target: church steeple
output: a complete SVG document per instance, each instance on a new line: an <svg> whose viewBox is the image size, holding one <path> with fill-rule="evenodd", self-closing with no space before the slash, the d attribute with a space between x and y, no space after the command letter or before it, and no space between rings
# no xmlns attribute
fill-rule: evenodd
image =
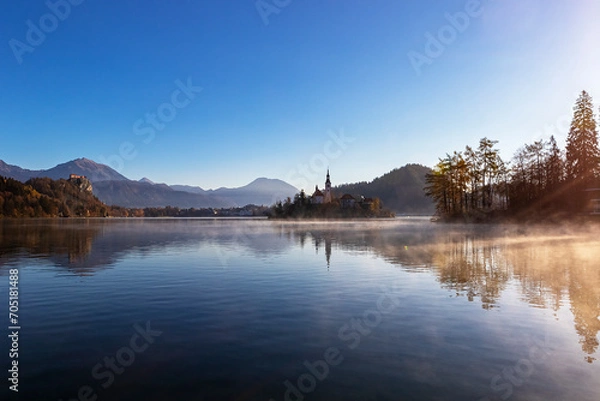
<svg viewBox="0 0 600 401"><path fill-rule="evenodd" d="M331 188L331 183L330 178L329 167L327 170L327 174L325 184L324 203L329 203L332 201Z"/></svg>

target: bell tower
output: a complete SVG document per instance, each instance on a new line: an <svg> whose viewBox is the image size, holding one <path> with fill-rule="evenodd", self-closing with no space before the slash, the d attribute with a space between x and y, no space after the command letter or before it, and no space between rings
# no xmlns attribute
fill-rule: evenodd
<svg viewBox="0 0 600 401"><path fill-rule="evenodd" d="M329 203L332 201L331 188L331 183L330 178L329 167L327 170L327 174L325 184L325 190L324 199L324 203Z"/></svg>

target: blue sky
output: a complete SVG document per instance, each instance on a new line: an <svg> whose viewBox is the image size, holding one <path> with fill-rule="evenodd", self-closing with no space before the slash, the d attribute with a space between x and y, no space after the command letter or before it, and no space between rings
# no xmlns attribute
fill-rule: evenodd
<svg viewBox="0 0 600 401"><path fill-rule="evenodd" d="M258 177L281 178L306 189L323 182L326 165L331 168L333 184L369 180L409 162L433 165L444 153L461 149L485 136L498 140L505 160L523 143L553 134L564 142L574 102L582 89L590 92L600 106L600 54L598 50L600 3L594 0L559 0L365 1L256 0L232 1L142 1L52 0L48 2L29 0L6 5L0 15L0 60L2 160L28 168L46 168L80 157L103 161L133 180L145 176L157 182L199 185L205 188L243 185ZM456 28L449 29L448 15L454 16Z"/></svg>

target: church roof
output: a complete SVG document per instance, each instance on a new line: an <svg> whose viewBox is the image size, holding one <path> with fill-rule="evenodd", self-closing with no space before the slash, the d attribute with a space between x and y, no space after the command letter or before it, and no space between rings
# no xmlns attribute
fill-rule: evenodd
<svg viewBox="0 0 600 401"><path fill-rule="evenodd" d="M324 196L323 192L318 189L316 189L312 196L313 197L317 197L319 196L324 197Z"/></svg>

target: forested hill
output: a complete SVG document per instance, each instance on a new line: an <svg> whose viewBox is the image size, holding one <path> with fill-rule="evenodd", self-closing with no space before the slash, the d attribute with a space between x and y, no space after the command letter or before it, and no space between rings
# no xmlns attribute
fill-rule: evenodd
<svg viewBox="0 0 600 401"><path fill-rule="evenodd" d="M354 196L377 197L380 199L384 207L393 211L399 214L422 214L426 215L433 214L435 210L433 201L425 195L426 175L432 172L430 168L417 164L407 164L406 166L393 170L388 173L369 182L363 182L341 185L333 188L334 193L338 196L348 193Z"/></svg>
<svg viewBox="0 0 600 401"><path fill-rule="evenodd" d="M11 178L0 177L0 217L28 217L87 216L100 217L108 215L113 209L101 202L90 192L69 181L62 179L56 181L48 178L33 178L24 183Z"/></svg>

